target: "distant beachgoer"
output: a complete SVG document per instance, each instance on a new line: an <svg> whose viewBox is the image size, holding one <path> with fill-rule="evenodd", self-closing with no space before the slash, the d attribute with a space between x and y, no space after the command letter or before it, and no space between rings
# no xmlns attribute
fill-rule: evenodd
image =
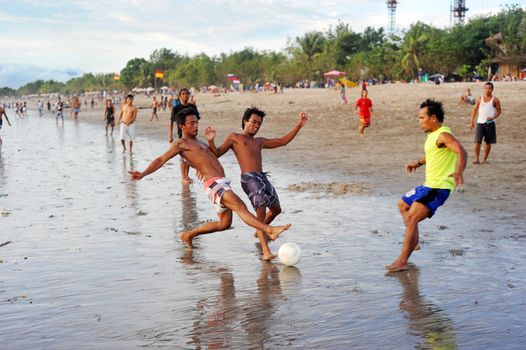
<svg viewBox="0 0 526 350"><path fill-rule="evenodd" d="M472 94L470 88L468 88L465 93L465 94L460 97L459 105L464 104L473 105L476 103L475 99Z"/></svg>
<svg viewBox="0 0 526 350"><path fill-rule="evenodd" d="M277 239L282 232L290 228L290 224L282 226L270 226L261 222L258 218L249 212L245 204L233 191L230 186L230 181L226 179L223 167L208 145L197 139L198 131L198 119L193 109L187 108L177 114L177 120L178 132L181 137L176 142L172 142L168 150L163 154L151 162L149 166L142 172L134 171L129 172L133 180L139 180L161 168L167 161L177 155L185 158L201 175L204 181L204 191L215 206L219 220L208 222L196 228L183 232L180 236L181 240L192 250L193 246L193 239L197 236L225 230L231 227L233 210L248 225L264 233L272 240ZM210 140L215 133L213 129L208 127L205 132L206 139Z"/></svg>
<svg viewBox="0 0 526 350"><path fill-rule="evenodd" d="M184 109L189 108L193 109L198 120L200 119L199 112L195 103L190 102L190 92L187 88L183 88L179 90L179 99L174 101L178 101L176 105L173 106L171 114L171 119L169 129L170 133L169 138L169 142L172 143L173 141L174 134L173 128L177 121L177 114ZM189 169L190 167L188 163L185 159L181 157L180 166L181 180L184 184L188 184L192 182L192 180L189 176Z"/></svg>
<svg viewBox="0 0 526 350"><path fill-rule="evenodd" d="M364 79L362 82L362 91L365 90L367 90L367 83Z"/></svg>
<svg viewBox="0 0 526 350"><path fill-rule="evenodd" d="M403 245L399 257L391 264L385 267L391 272L398 272L408 269L408 260L413 251L419 249L419 236L418 223L434 215L438 207L444 204L452 191L464 183L463 174L467 159L467 154L461 143L453 136L449 127L443 125L444 113L442 103L429 99L420 104L419 119L419 124L423 131L427 133L424 149L426 155L414 162L406 164L406 169L409 173L413 172L422 165L426 165L424 185L416 188L405 194L398 202L398 206L406 227Z"/></svg>
<svg viewBox="0 0 526 350"><path fill-rule="evenodd" d="M359 129L359 133L361 137L365 137L364 132L365 128L369 127L371 118L373 112L373 108L372 100L368 98L368 91L363 89L361 93L362 97L357 100L355 106L355 114L357 114L359 108L359 116L360 120Z"/></svg>
<svg viewBox="0 0 526 350"><path fill-rule="evenodd" d="M37 103L37 106L40 118L43 114L44 104L42 100L39 99Z"/></svg>
<svg viewBox="0 0 526 350"><path fill-rule="evenodd" d="M80 106L81 104L77 96L74 96L71 105L71 112L75 120L77 119L79 111L80 111Z"/></svg>
<svg viewBox="0 0 526 350"><path fill-rule="evenodd" d="M279 199L276 191L268 179L267 172L263 172L262 157L262 150L285 146L292 141L308 120L306 113L301 113L295 126L284 137L268 139L261 137L255 138L262 124L265 113L254 106L246 109L242 118L242 133L231 133L217 149L214 143L215 133L210 134L209 146L219 158L229 150L233 150L241 170L241 186L249 198L259 220L269 225L282 211ZM264 260L270 260L276 257L271 252L263 232L257 230L256 234L260 241Z"/></svg>
<svg viewBox="0 0 526 350"><path fill-rule="evenodd" d="M62 120L63 123L64 121L64 114L63 116L64 103L62 102L60 97L58 97L58 101L55 104L56 121L58 122L58 120L59 116Z"/></svg>
<svg viewBox="0 0 526 350"><path fill-rule="evenodd" d="M93 98L91 100L91 104L90 102L91 106L91 110L95 110L94 109L95 102Z"/></svg>
<svg viewBox="0 0 526 350"><path fill-rule="evenodd" d="M11 126L11 124L9 120L5 110L3 106L2 108L0 105L0 130L1 132L3 122L3 118L5 118L9 126ZM0 136L0 146L1 146L3 142Z"/></svg>
<svg viewBox="0 0 526 350"><path fill-rule="evenodd" d="M342 104L346 104L348 103L346 95L346 91L344 83L340 84L340 88L339 93L340 103Z"/></svg>
<svg viewBox="0 0 526 350"><path fill-rule="evenodd" d="M129 142L129 151L132 155L133 140L134 142L136 135L135 122L137 115L137 108L133 104L133 95L129 94L126 98L126 101L121 110L118 122L120 125L120 137L123 150L122 154L126 152L126 143L125 145L126 138Z"/></svg>
<svg viewBox="0 0 526 350"><path fill-rule="evenodd" d="M28 113L27 115L27 105L26 101L24 101L21 109L22 115L25 117L27 117Z"/></svg>
<svg viewBox="0 0 526 350"><path fill-rule="evenodd" d="M491 82L487 82L484 86L484 95L478 98L476 103L471 113L470 128L473 129L475 125L475 118L477 118L477 122L475 132L475 141L474 154L475 158L473 164L480 164L480 153L482 140L485 140L486 145L485 145L483 162L487 162L488 157L491 149L491 144L495 144L497 142L496 133L496 126L495 119L501 115L501 106L500 101L497 97L493 96L493 91L494 87Z"/></svg>
<svg viewBox="0 0 526 350"><path fill-rule="evenodd" d="M150 120L151 121L153 121L154 117L155 117L158 122L159 120L159 118L157 114L157 110L160 105L160 102L158 102L156 96L153 96L152 101L151 107L152 109L152 114Z"/></svg>
<svg viewBox="0 0 526 350"><path fill-rule="evenodd" d="M47 107L48 113L51 113L51 103L48 99L47 103Z"/></svg>
<svg viewBox="0 0 526 350"><path fill-rule="evenodd" d="M105 130L106 132L106 137L108 134L108 126L112 127L111 128L111 135L114 135L113 134L115 123L114 118L115 120L115 108L112 102L112 99L107 99L106 102L104 115L104 119L106 122Z"/></svg>

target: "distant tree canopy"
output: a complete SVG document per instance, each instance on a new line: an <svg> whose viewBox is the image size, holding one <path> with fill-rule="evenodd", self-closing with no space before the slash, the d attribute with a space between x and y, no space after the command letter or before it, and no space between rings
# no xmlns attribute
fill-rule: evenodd
<svg viewBox="0 0 526 350"><path fill-rule="evenodd" d="M38 80L24 85L16 90L5 88L0 89L0 95L46 93L50 92L79 93L90 90L131 89L135 87L158 87L165 85L174 87L212 85L226 86L230 83L226 76L232 72L245 85L268 81L291 85L300 80L322 80L324 72L335 69L347 72L351 79L415 79L419 68L432 73L471 75L477 70L483 71L493 56L525 57L526 53L526 11L517 5L504 7L496 14L476 17L465 24L458 24L451 28L441 29L419 22L413 24L406 30L398 35L385 35L383 28L367 27L362 33L354 32L349 24L339 23L325 32L312 31L288 41L287 47L280 51L259 51L249 48L216 56L209 56L203 53L192 56L183 55L166 48L155 50L148 59L132 58L121 71L119 81L113 81L113 74L97 74L87 73L64 83ZM498 45L489 45L486 39L500 32ZM163 72L163 78L155 78L156 69Z"/></svg>

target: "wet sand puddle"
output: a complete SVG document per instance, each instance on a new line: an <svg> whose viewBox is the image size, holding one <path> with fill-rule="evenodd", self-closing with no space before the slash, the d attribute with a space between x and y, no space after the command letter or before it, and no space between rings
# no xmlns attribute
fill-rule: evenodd
<svg viewBox="0 0 526 350"><path fill-rule="evenodd" d="M128 179L127 170L141 170L168 146L163 142L139 137L133 157L121 154L118 136L105 138L103 127L67 121L56 126L54 119L33 117L16 121L8 132L3 131L4 144L0 160L0 243L9 242L0 248L0 342L2 349L52 348L119 349L142 347L168 348L311 349L496 348L521 349L526 342L525 272L522 264L526 257L526 234L520 225L501 223L457 211L454 202L462 200L459 193L429 221L421 226L422 251L414 253L412 270L388 276L382 266L397 257L403 237L403 225L396 208L397 196L375 195L372 189L356 184L327 187L322 183L353 183L334 174L296 174L293 169L278 169L267 163L285 210L276 223L292 222L294 227L270 247L277 252L279 245L290 240L299 244L303 251L302 261L295 268L260 262L252 231L235 217L233 229L199 238L195 251L186 250L178 239L178 233L216 216L198 183L185 188L180 183L177 158L152 176L135 183ZM239 186L239 172L231 155L221 159L236 191L247 202ZM396 189L392 192L401 194L408 189Z"/></svg>

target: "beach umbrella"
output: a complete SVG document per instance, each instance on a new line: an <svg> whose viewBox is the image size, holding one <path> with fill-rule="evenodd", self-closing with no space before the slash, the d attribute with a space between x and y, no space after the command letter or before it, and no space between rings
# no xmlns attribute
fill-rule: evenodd
<svg viewBox="0 0 526 350"><path fill-rule="evenodd" d="M152 87L149 87L145 89L145 91L150 92L152 92L156 90Z"/></svg>
<svg viewBox="0 0 526 350"><path fill-rule="evenodd" d="M525 68L520 71L525 72L526 72L526 68Z"/></svg>
<svg viewBox="0 0 526 350"><path fill-rule="evenodd" d="M238 79L236 75L234 74L227 74L227 78L232 81L236 80Z"/></svg>
<svg viewBox="0 0 526 350"><path fill-rule="evenodd" d="M322 74L326 77L334 77L345 76L346 74L347 73L336 70L335 70Z"/></svg>

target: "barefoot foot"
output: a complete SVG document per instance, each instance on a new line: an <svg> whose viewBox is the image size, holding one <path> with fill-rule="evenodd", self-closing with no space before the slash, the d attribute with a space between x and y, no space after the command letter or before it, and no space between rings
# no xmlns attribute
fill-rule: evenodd
<svg viewBox="0 0 526 350"><path fill-rule="evenodd" d="M385 268L390 272L399 272L404 271L409 269L409 267L407 263L401 263L401 262L397 260L390 265L386 265Z"/></svg>
<svg viewBox="0 0 526 350"><path fill-rule="evenodd" d="M480 164L479 160L475 160L471 163L474 164Z"/></svg>
<svg viewBox="0 0 526 350"><path fill-rule="evenodd" d="M274 254L268 253L270 254L264 254L262 257L262 259L266 261L270 261L276 258L277 256L278 255Z"/></svg>
<svg viewBox="0 0 526 350"><path fill-rule="evenodd" d="M189 249L193 249L194 247L192 243L192 241L193 239L189 237L189 233L183 233L180 235L180 239L186 244Z"/></svg>
<svg viewBox="0 0 526 350"><path fill-rule="evenodd" d="M285 224L287 225L279 226L270 226L270 232L268 233L267 234L270 239L270 240L274 241L275 240L279 237L281 233L287 230L291 227L291 224Z"/></svg>

